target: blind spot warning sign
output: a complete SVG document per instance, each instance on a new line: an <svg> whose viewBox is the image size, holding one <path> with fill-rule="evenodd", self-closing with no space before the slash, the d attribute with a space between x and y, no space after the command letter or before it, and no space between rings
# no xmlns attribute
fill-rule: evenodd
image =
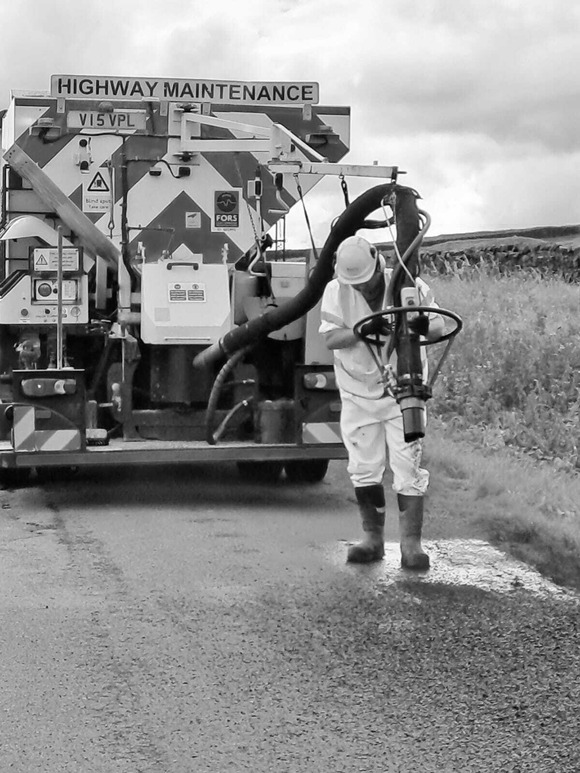
<svg viewBox="0 0 580 773"><path fill-rule="evenodd" d="M112 193L110 184L101 171L97 171L93 176L91 180L83 184L83 211L87 213L104 213L109 212L112 204Z"/></svg>

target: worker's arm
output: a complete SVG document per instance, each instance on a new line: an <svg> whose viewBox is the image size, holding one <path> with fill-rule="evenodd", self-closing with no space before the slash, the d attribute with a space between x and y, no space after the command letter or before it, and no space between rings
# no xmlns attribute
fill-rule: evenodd
<svg viewBox="0 0 580 773"><path fill-rule="evenodd" d="M324 339L327 347L332 350L337 349L341 349L350 347L356 344L360 339L355 334L353 329L344 327L346 328L336 328L323 333Z"/></svg>

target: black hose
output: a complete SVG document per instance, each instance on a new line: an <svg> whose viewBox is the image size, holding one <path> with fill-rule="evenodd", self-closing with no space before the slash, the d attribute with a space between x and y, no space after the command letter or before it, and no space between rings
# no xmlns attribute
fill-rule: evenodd
<svg viewBox="0 0 580 773"><path fill-rule="evenodd" d="M128 162L126 154L125 137L121 146L121 229L121 258L128 272L131 282L131 290L135 290L137 277L134 268L131 263L129 247L129 230L127 214L129 186L128 173Z"/></svg>
<svg viewBox="0 0 580 773"><path fill-rule="evenodd" d="M280 306L269 309L257 317L230 331L219 341L198 354L193 361L194 366L203 367L220 358L227 356L281 328L304 315L319 301L326 286L333 276L336 249L342 241L364 227L366 216L380 208L386 197L396 194L394 206L397 231L397 247L402 255L411 244L419 231L419 217L416 204L417 194L413 189L393 183L387 183L372 188L362 194L348 206L335 222L325 243L305 288L292 299Z"/></svg>
<svg viewBox="0 0 580 773"><path fill-rule="evenodd" d="M241 409L250 407L253 403L253 397L249 397L239 402L232 408L228 412L216 430L207 436L208 443L213 445L216 444L232 419Z"/></svg>
<svg viewBox="0 0 580 773"><path fill-rule="evenodd" d="M214 433L213 426L214 418L222 388L225 381L236 365L243 357L249 347L244 347L233 354L222 367L215 380L211 391L206 412L205 428L206 440L208 444L215 445L224 428L223 422L218 431ZM231 418L231 414L227 416L228 420Z"/></svg>

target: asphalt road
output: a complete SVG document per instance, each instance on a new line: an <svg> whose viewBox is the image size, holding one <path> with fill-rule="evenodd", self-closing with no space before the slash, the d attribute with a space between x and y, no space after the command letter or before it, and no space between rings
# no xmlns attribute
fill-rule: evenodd
<svg viewBox="0 0 580 773"><path fill-rule="evenodd" d="M288 484L250 486L240 480L234 467L94 471L67 482L0 493L0 773L223 773L249 770L258 773L457 771L573 773L580 770L580 624L578 596L561 590L478 541L447 541L442 533L428 545L434 558L431 573L417 576L399 569L396 544L389 544L385 561L368 568L345 564L346 542L358 536L358 521L343 462L335 462L323 484L307 487Z"/></svg>

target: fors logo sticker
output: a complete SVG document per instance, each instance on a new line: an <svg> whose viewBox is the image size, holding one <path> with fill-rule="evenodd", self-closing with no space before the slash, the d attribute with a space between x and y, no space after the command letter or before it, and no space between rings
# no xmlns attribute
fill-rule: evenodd
<svg viewBox="0 0 580 773"><path fill-rule="evenodd" d="M238 190L227 190L225 191L215 191L214 226L218 230L237 228L239 227L239 205L240 195Z"/></svg>

